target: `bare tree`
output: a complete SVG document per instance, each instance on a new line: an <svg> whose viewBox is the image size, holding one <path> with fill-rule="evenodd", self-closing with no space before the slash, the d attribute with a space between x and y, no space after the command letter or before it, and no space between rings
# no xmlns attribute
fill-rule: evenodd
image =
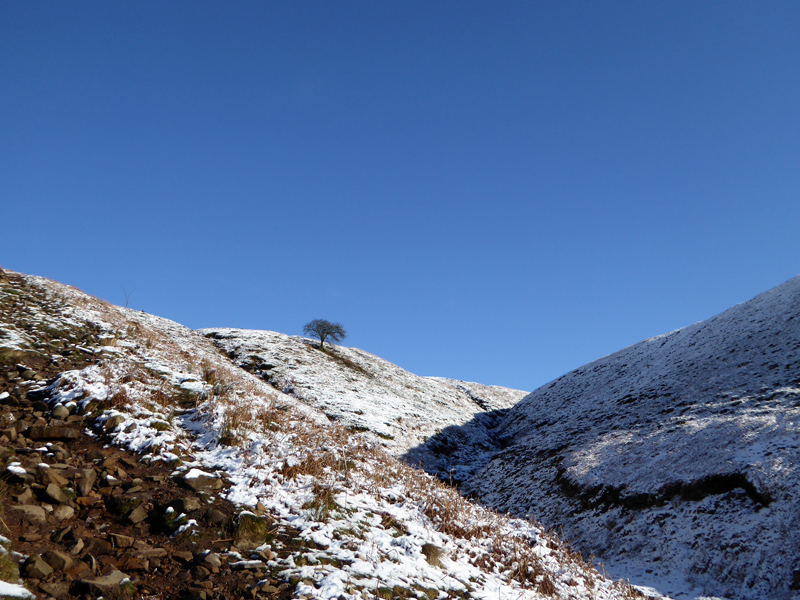
<svg viewBox="0 0 800 600"><path fill-rule="evenodd" d="M122 287L125 297L125 307L128 308L129 300L130 295L136 290L136 285L129 293L123 285Z"/></svg>
<svg viewBox="0 0 800 600"><path fill-rule="evenodd" d="M323 319L315 319L307 323L303 328L303 333L310 336L320 338L320 349L324 351L324 342L327 338L332 342L339 342L346 337L346 333L342 325L337 323L332 323Z"/></svg>

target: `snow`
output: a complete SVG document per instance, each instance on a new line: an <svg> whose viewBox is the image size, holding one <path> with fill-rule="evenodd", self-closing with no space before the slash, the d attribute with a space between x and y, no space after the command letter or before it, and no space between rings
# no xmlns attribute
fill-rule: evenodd
<svg viewBox="0 0 800 600"><path fill-rule="evenodd" d="M108 433L113 443L142 453L142 461L163 461L175 466L175 475L192 478L214 473L231 484L217 494L255 513L266 510L279 526L296 528L301 538L315 542L314 547L274 561L283 579L301 579L293 594L316 598L374 598L379 588L434 589L441 599L456 593L495 600L519 600L541 598L535 586L543 582L541 574L532 583L519 577L520 563L540 566L561 597L609 599L625 597L623 587L602 576L531 520L506 518L469 503L432 477L401 462L396 457L435 432L462 426L470 419L489 412L506 411L523 392L443 379L418 377L361 350L335 347L336 359L313 348L307 340L266 332L219 330L195 332L165 319L113 306L41 278L25 278L59 301L41 319L60 327L91 328L117 340L116 346L92 346L93 340L83 341L101 362L79 371L64 372L46 387L51 405L75 401L81 410L106 403L99 424L120 416L121 422ZM246 356L256 356L253 374L231 362L218 350L230 344L236 362L246 366ZM424 549L440 548L439 564L428 562ZM178 515L179 535L189 533L193 523Z"/></svg>
<svg viewBox="0 0 800 600"><path fill-rule="evenodd" d="M35 594L32 593L22 586L5 582L0 580L0 598L27 600L32 600L36 598Z"/></svg>
<svg viewBox="0 0 800 600"><path fill-rule="evenodd" d="M706 321L641 342L575 370L536 390L488 426L477 421L434 438L415 452L429 471L440 473L449 469L461 473L465 492L474 492L485 505L517 515L533 514L547 526L560 528L581 551L598 557L610 574L679 599L714 596L748 599L799 597L790 589L800 554L800 532L795 525L800 501L800 280L796 278ZM451 443L456 438L461 445L449 456L436 449Z"/></svg>
<svg viewBox="0 0 800 600"><path fill-rule="evenodd" d="M213 478L214 475L205 472L201 470L196 468L192 468L185 474L183 476L184 479L196 479L200 477L206 477Z"/></svg>
<svg viewBox="0 0 800 600"><path fill-rule="evenodd" d="M521 391L442 378L419 377L395 365L359 349L328 345L325 352L319 351L317 343L307 339L274 332L219 328L198 330L241 366L252 372L278 389L321 411L332 420L346 427L374 432L381 437L381 444L391 452L399 454L421 444L426 439L447 427L464 424L480 412L510 408L526 394Z"/></svg>

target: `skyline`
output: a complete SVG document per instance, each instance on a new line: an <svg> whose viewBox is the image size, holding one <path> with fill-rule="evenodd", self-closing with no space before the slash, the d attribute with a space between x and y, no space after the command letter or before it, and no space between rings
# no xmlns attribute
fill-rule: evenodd
<svg viewBox="0 0 800 600"><path fill-rule="evenodd" d="M800 99L800 7L785 1L760 7L740 2L588 5L511 3L498 7L478 3L305 5L193 3L118 5L89 2L79 6L6 4L0 7L0 199L4 223L0 263L5 268L48 277L122 306L128 289L130 306L193 327L243 327L299 335L312 318L341 322L350 335L343 341L419 374L532 390L581 365L645 339L706 319L800 273L799 219Z"/></svg>

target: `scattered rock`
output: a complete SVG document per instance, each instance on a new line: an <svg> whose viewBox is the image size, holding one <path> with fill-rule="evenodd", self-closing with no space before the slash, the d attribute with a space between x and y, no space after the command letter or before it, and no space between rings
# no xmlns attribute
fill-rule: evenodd
<svg viewBox="0 0 800 600"><path fill-rule="evenodd" d="M33 505L18 505L10 507L10 511L19 513L20 519L36 526L46 524L46 515L45 511L41 506Z"/></svg>
<svg viewBox="0 0 800 600"><path fill-rule="evenodd" d="M82 587L90 593L96 596L104 596L121 597L121 592L122 585L125 580L130 581L127 575L118 570L114 570L106 576L83 580Z"/></svg>
<svg viewBox="0 0 800 600"><path fill-rule="evenodd" d="M40 584L39 589L53 598L67 597L69 592L69 583L65 582L61 582L59 583L44 583Z"/></svg>
<svg viewBox="0 0 800 600"><path fill-rule="evenodd" d="M213 524L218 525L223 525L227 523L228 519L227 515L223 512L217 509L210 509L205 516L206 520Z"/></svg>
<svg viewBox="0 0 800 600"><path fill-rule="evenodd" d="M118 426L122 424L125 420L124 416L120 415L115 415L106 420L104 424L104 431L109 432L114 431ZM104 464L103 466L108 466Z"/></svg>
<svg viewBox="0 0 800 600"><path fill-rule="evenodd" d="M53 572L53 568L39 555L35 555L28 559L25 564L25 575L30 578L43 579Z"/></svg>
<svg viewBox="0 0 800 600"><path fill-rule="evenodd" d="M267 523L265 519L250 512L243 512L238 515L234 532L234 545L241 550L252 550L263 544L266 539L267 531Z"/></svg>
<svg viewBox="0 0 800 600"><path fill-rule="evenodd" d="M187 513L199 510L202 506L201 502L197 498L191 497L184 498L180 498L169 504L179 513Z"/></svg>
<svg viewBox="0 0 800 600"><path fill-rule="evenodd" d="M59 420L65 420L70 414L68 409L62 405L59 405L52 410L51 413L52 418Z"/></svg>
<svg viewBox="0 0 800 600"><path fill-rule="evenodd" d="M68 548L70 554L76 555L80 554L84 547L84 543L83 539L79 538Z"/></svg>
<svg viewBox="0 0 800 600"><path fill-rule="evenodd" d="M93 469L85 469L78 472L81 476L78 485L80 495L84 497L88 496L97 478L97 472Z"/></svg>
<svg viewBox="0 0 800 600"><path fill-rule="evenodd" d="M37 426L31 427L28 433L28 437L33 440L44 440L53 439L68 440L77 439L80 435L80 431L77 427L63 426Z"/></svg>
<svg viewBox="0 0 800 600"><path fill-rule="evenodd" d="M62 552L55 550L48 550L41 555L42 559L53 569L57 571L68 571L72 566L74 561L70 556Z"/></svg>
<svg viewBox="0 0 800 600"><path fill-rule="evenodd" d="M47 498L53 502L60 504L68 505L72 504L68 497L67 497L59 486L51 482L47 487L44 493Z"/></svg>
<svg viewBox="0 0 800 600"><path fill-rule="evenodd" d="M112 533L108 535L112 540L115 547L120 548L128 548L133 546L134 540L132 537L127 536L120 534Z"/></svg>
<svg viewBox="0 0 800 600"><path fill-rule="evenodd" d="M92 537L85 541L86 552L95 556L103 555L111 553L112 549L111 545L108 541L98 538Z"/></svg>
<svg viewBox="0 0 800 600"><path fill-rule="evenodd" d="M75 511L72 507L65 505L61 505L54 508L53 516L59 520L68 520L74 517Z"/></svg>
<svg viewBox="0 0 800 600"><path fill-rule="evenodd" d="M181 483L196 491L205 491L218 490L223 488L223 482L221 478L212 475L196 469L192 469L180 478Z"/></svg>
<svg viewBox="0 0 800 600"><path fill-rule="evenodd" d="M72 526L68 526L55 530L50 538L52 542L60 543L67 539L71 539L72 535Z"/></svg>
<svg viewBox="0 0 800 600"><path fill-rule="evenodd" d="M128 520L133 524L137 524L146 519L148 515L147 510L143 506L139 506L132 511L128 516Z"/></svg>
<svg viewBox="0 0 800 600"><path fill-rule="evenodd" d="M217 573L222 566L222 562L218 554L210 552L200 554L197 559L198 564L207 568L212 572Z"/></svg>

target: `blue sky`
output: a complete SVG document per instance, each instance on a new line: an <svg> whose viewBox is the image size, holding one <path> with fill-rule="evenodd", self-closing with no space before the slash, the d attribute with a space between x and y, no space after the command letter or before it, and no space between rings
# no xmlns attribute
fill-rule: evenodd
<svg viewBox="0 0 800 600"><path fill-rule="evenodd" d="M218 3L194 1L117 3L3 2L0 11L0 265L55 279L120 305L131 288L130 306L196 327L221 326L269 329L297 335L313 317L341 322L350 334L347 342L416 372L531 390L575 367L645 338L702 320L800 273L800 4L787 2L508 2L392 2Z"/></svg>

